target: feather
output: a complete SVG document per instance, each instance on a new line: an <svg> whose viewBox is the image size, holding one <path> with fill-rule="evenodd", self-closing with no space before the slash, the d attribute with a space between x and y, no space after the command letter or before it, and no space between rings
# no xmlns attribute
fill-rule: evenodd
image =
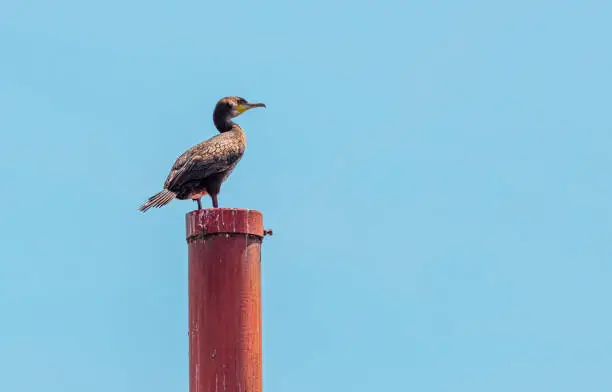
<svg viewBox="0 0 612 392"><path fill-rule="evenodd" d="M175 198L176 194L166 189L162 190L164 191L159 192L151 197L141 206L139 208L140 211L145 212L152 207L158 208L163 206L167 204Z"/></svg>

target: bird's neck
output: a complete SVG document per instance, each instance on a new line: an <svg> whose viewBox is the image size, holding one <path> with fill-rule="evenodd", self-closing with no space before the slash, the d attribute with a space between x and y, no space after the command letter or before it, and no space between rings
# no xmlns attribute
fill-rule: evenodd
<svg viewBox="0 0 612 392"><path fill-rule="evenodd" d="M226 112L216 109L213 113L213 121L215 126L221 133L229 131L236 125L232 120L231 116Z"/></svg>

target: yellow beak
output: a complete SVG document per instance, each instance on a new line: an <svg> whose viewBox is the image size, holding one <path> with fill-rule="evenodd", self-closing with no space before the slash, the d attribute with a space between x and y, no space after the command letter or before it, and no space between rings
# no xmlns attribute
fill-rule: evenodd
<svg viewBox="0 0 612 392"><path fill-rule="evenodd" d="M237 106L237 110L239 114L241 114L251 109L259 107L263 107L265 108L267 106L263 103L248 103L244 104L240 104Z"/></svg>

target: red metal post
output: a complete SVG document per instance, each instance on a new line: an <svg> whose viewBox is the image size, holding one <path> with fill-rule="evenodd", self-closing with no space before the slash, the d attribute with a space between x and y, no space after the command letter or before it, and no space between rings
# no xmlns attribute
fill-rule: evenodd
<svg viewBox="0 0 612 392"><path fill-rule="evenodd" d="M261 242L264 235L262 214L255 210L223 208L192 211L186 215L189 265L189 318L190 392L262 392L261 288L260 283Z"/></svg>

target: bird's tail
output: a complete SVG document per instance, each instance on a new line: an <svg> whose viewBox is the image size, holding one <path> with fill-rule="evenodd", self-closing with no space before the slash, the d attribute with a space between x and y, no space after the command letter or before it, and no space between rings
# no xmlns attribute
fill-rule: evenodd
<svg viewBox="0 0 612 392"><path fill-rule="evenodd" d="M156 194L149 198L147 202L146 202L141 206L139 208L140 211L145 212L152 207L161 207L167 204L175 198L176 194L166 189Z"/></svg>

